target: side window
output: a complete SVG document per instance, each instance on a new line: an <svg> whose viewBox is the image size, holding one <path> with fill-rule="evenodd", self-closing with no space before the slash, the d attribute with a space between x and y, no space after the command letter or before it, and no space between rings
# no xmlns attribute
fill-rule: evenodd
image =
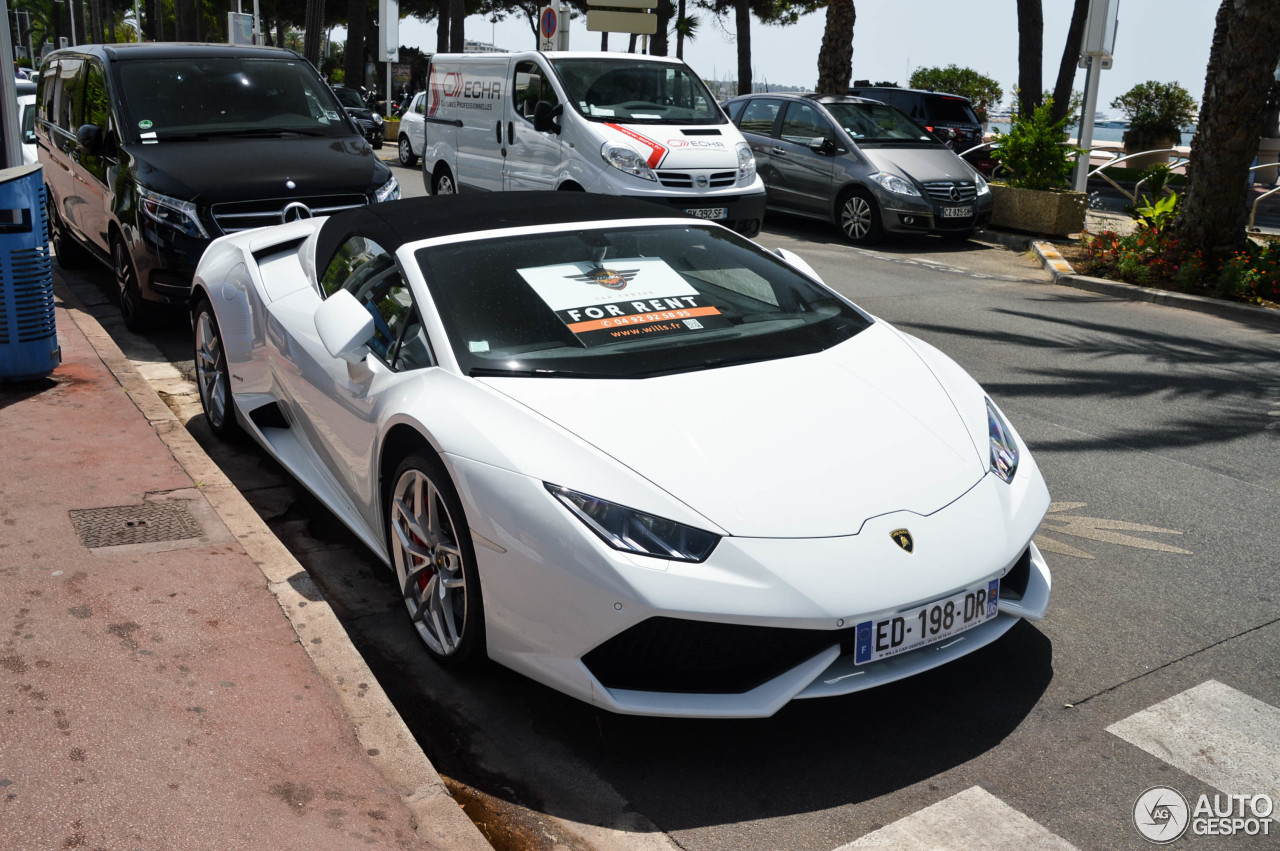
<svg viewBox="0 0 1280 851"><path fill-rule="evenodd" d="M397 371L421 368L433 363L425 331L410 290L404 280L393 256L376 243L364 237L356 236L347 240L337 252L322 276L321 285L326 298L341 288L351 292L374 319L374 335L368 344L373 353Z"/></svg>
<svg viewBox="0 0 1280 851"><path fill-rule="evenodd" d="M425 110L426 94L420 93L415 97L413 105L413 112L419 115L425 115Z"/></svg>
<svg viewBox="0 0 1280 851"><path fill-rule="evenodd" d="M40 119L52 122L56 120L56 111L54 105L55 97L58 87L58 72L59 64L55 59L45 65L41 71L38 83L37 103L39 107L39 115ZM47 135L47 131L40 127L41 135Z"/></svg>
<svg viewBox="0 0 1280 851"><path fill-rule="evenodd" d="M89 63L84 92L84 112L83 123L99 126L105 133L110 123L110 110L105 75L101 66L96 63Z"/></svg>
<svg viewBox="0 0 1280 851"><path fill-rule="evenodd" d="M782 139L800 145L806 145L814 138L820 136L826 138L830 136L830 124L814 104L797 101L791 101L788 106L781 132Z"/></svg>
<svg viewBox="0 0 1280 851"><path fill-rule="evenodd" d="M731 121L737 123L738 119L747 103L746 101L735 101L724 105L724 109Z"/></svg>
<svg viewBox="0 0 1280 851"><path fill-rule="evenodd" d="M512 88L515 110L519 115L532 122L536 105L540 101L545 101L554 107L558 102L555 92L546 78L544 70L535 62L525 61L517 63L514 73L514 84Z"/></svg>
<svg viewBox="0 0 1280 851"><path fill-rule="evenodd" d="M58 64L58 84L55 88L50 119L59 127L74 135L80 125L83 112L82 105L82 88L84 72L84 60L77 58L63 58Z"/></svg>
<svg viewBox="0 0 1280 851"><path fill-rule="evenodd" d="M742 114L739 126L742 131L765 136L771 136L775 119L782 105L782 101L774 99L762 98L757 98L751 100Z"/></svg>

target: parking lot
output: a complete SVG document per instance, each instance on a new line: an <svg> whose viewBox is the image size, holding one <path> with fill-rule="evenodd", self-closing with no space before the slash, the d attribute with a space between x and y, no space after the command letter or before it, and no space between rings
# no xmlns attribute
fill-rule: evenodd
<svg viewBox="0 0 1280 851"><path fill-rule="evenodd" d="M460 677L433 664L404 617L395 584L362 546L270 459L247 442L226 444L209 434L194 393L189 331L181 322L143 338L122 328L106 269L62 275L316 580L427 754L497 848L838 849L850 844L893 845L915 835L958 844L976 836L1033 847L1146 847L1132 820L1135 801L1150 786L1170 786L1191 802L1216 792L1280 796L1280 682L1273 662L1280 650L1280 607L1274 581L1280 509L1280 340L1275 333L1209 316L1056 287L1031 257L981 241L901 240L873 249L848 247L831 226L771 215L758 243L797 251L834 287L871 312L949 353L991 393L1035 452L1054 502L1036 540L1054 570L1054 594L1044 622L1020 625L992 646L928 674L848 697L792 703L772 719L734 722L645 719L603 713L496 666ZM1274 836L1188 836L1180 841L1197 848L1275 847ZM394 167L406 195L422 193L418 173ZM829 421L813 429L840 430L848 424Z"/></svg>

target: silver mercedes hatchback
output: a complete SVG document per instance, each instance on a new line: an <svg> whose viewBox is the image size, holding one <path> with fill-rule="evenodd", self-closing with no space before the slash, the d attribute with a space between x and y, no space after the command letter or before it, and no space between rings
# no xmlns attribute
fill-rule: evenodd
<svg viewBox="0 0 1280 851"><path fill-rule="evenodd" d="M741 96L723 104L751 147L766 188L768 209L834 221L851 243L866 243L878 241L886 233L934 233L963 240L990 219L993 199L984 178L925 129L892 105L858 97L775 92Z"/></svg>

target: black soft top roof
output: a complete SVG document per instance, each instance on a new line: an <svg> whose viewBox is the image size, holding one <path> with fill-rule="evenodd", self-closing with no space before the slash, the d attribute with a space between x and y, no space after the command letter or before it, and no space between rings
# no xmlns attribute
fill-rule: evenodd
<svg viewBox="0 0 1280 851"><path fill-rule="evenodd" d="M667 218L684 216L679 210L638 199L578 192L532 192L520 191L422 197L372 204L335 214L324 223L317 237L315 258L318 269L324 269L340 246L351 236L357 234L369 238L393 254L405 243L430 238L510 228L640 218Z"/></svg>

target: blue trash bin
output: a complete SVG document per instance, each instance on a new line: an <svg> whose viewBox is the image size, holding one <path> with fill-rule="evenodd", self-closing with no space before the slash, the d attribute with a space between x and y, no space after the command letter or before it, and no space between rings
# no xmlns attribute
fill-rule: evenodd
<svg viewBox="0 0 1280 851"><path fill-rule="evenodd" d="M57 339L45 200L41 166L33 164L0 170L0 380L28 380L48 376L62 361Z"/></svg>

